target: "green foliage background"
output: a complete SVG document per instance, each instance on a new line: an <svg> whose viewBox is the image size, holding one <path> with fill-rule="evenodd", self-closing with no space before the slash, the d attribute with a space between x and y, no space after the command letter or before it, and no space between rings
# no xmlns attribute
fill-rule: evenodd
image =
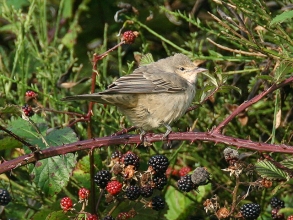
<svg viewBox="0 0 293 220"><path fill-rule="evenodd" d="M278 83L292 75L293 57L292 11L287 10L288 1L275 1L273 5L266 1L228 1L246 24L241 24L231 10L219 1L205 1L196 14L191 13L196 1L129 1L138 12L131 11L120 14L119 18L124 22L114 22L114 15L120 8L116 6L120 1L68 0L1 0L0 8L0 124L31 143L36 144L42 149L51 146L56 146L87 138L87 124L78 122L71 129L66 127L72 117L61 112L69 111L86 114L88 106L86 102L63 103L59 100L68 95L90 93L92 65L91 61L93 53L100 54L120 42L119 30L134 30L141 33L133 45L124 45L111 53L98 64L97 91L103 90L114 80L123 75L128 74L138 65L136 58L142 54L151 53L155 60L169 56L176 52L184 53L202 65L209 69L209 73L200 77L194 104L200 104L199 108L188 113L172 126L174 131L185 131L189 129L206 132L210 130L228 116L235 105L239 105L266 89L273 83ZM86 151L73 154L53 157L39 162L39 166L31 165L17 168L10 173L0 174L0 186L9 189L12 193L13 200L1 214L1 219L53 219L65 215L60 211L59 202L61 197L68 196L77 200L78 187L90 187L89 163ZM197 167L204 166L212 175L212 183L199 188L199 193L182 193L177 189L175 179L170 180L168 189L164 191L168 207L164 212L154 215L150 210L133 203L129 204L139 210L136 219L208 219L216 217L205 213L203 202L216 194L219 198L220 206L230 208L232 199L230 192L218 186L227 187L232 191L236 180L222 170L228 166L223 157L222 151L226 146L218 144L200 142L191 144L178 142L173 144L174 148L168 149L161 143L156 143L154 148L160 153L168 156L173 167L178 169L183 166ZM288 85L259 101L240 116L227 125L224 130L225 135L261 142L292 144L292 87ZM261 219L270 219L269 200L275 193L285 200L288 208L292 203L292 179L271 164L263 163L256 163L261 154L255 154L245 157L245 163L257 164L257 171L264 177L273 177L273 188L257 190L253 188L248 197L237 206L237 212L242 204L249 202L259 203L262 207ZM95 137L107 136L130 125L125 117L110 106L95 105L91 128ZM105 168L113 151L121 148L125 151L132 149L140 155L145 167L148 158L155 153L154 149L130 146L116 146L95 152L95 170ZM42 107L31 119L38 128L21 118L19 108L25 104L25 93L28 89L38 93L38 102ZM1 132L1 156L7 160L13 159L28 151L20 143ZM260 177L256 172L248 177L243 173L241 177L244 183L238 191L240 197L247 192L249 183ZM271 154L276 161L283 161L286 167L292 168L291 155L279 154ZM99 214L104 215L113 207L102 204L99 208ZM119 207L113 214L129 209L127 204ZM204 98L216 91L210 99L203 103ZM287 209L285 215L293 214L292 209ZM54 177L50 175L53 170L57 170ZM218 47L210 41L215 42L223 48ZM241 153L249 152L240 148ZM163 128L155 132L165 132Z"/></svg>

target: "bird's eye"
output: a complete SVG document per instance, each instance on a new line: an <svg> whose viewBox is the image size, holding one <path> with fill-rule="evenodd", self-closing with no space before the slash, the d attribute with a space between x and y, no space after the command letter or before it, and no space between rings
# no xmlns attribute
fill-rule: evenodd
<svg viewBox="0 0 293 220"><path fill-rule="evenodd" d="M180 67L179 70L184 71L186 69L184 67Z"/></svg>

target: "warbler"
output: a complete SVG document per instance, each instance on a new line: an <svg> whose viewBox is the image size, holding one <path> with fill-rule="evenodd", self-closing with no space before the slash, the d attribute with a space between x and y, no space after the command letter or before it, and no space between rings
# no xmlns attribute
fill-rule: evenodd
<svg viewBox="0 0 293 220"><path fill-rule="evenodd" d="M167 137L172 130L170 124L182 116L190 105L195 95L195 86L197 79L198 73L206 71L206 69L198 67L185 55L178 53L177 54L137 68L131 74L121 77L115 81L104 91L96 93L79 95L66 97L61 100L65 101L84 100L117 106L120 111L130 120L132 124L138 127L141 131L141 137L147 131L163 126L167 127L167 130L163 137Z"/></svg>

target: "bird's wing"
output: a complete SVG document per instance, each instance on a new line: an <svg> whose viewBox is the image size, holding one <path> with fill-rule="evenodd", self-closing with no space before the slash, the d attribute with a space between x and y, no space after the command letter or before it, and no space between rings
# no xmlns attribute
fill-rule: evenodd
<svg viewBox="0 0 293 220"><path fill-rule="evenodd" d="M183 91L188 87L188 82L182 77L175 73L163 71L151 66L141 66L132 73L132 74L124 76L118 79L108 87L108 89L99 94L128 93L133 93L131 94L140 93L153 93L166 92L171 93Z"/></svg>

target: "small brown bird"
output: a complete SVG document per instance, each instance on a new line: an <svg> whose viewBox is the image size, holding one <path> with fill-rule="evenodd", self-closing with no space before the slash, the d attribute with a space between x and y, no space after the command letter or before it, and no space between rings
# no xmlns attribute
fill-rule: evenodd
<svg viewBox="0 0 293 220"><path fill-rule="evenodd" d="M111 84L105 91L97 93L80 95L67 97L61 100L65 101L84 100L117 106L122 113L127 116L130 121L142 131L141 136L147 131L164 125L168 129L164 135L165 138L172 131L170 124L182 116L190 105L195 95L195 85L198 73L207 71L194 65L188 57L182 54L175 54L175 55L137 68L131 74L121 77Z"/></svg>

